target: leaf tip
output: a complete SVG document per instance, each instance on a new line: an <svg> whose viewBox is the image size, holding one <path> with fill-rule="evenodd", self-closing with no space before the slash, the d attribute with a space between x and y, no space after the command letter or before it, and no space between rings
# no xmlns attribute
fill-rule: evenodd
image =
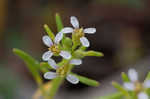
<svg viewBox="0 0 150 99"><path fill-rule="evenodd" d="M14 48L12 50L14 54L18 49L16 48Z"/></svg>

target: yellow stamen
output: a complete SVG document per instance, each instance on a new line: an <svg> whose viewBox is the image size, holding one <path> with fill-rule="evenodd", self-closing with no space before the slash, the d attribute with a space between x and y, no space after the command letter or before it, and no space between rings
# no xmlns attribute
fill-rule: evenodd
<svg viewBox="0 0 150 99"><path fill-rule="evenodd" d="M59 74L60 77L63 77L67 75L68 71L68 65L65 65L60 67L55 71Z"/></svg>
<svg viewBox="0 0 150 99"><path fill-rule="evenodd" d="M53 45L49 48L47 48L55 54L59 54L60 53L60 49L59 49L58 45L53 44L55 45Z"/></svg>
<svg viewBox="0 0 150 99"><path fill-rule="evenodd" d="M75 29L74 32L73 32L76 37L79 38L83 37L85 35L83 31L83 28L79 28L81 29Z"/></svg>
<svg viewBox="0 0 150 99"><path fill-rule="evenodd" d="M143 89L141 88L143 88L141 83L139 82L135 82L135 92L138 93Z"/></svg>

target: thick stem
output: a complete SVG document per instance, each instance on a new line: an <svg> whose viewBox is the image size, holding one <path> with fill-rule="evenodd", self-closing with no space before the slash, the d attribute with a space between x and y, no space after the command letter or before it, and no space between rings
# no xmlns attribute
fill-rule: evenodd
<svg viewBox="0 0 150 99"><path fill-rule="evenodd" d="M52 87L51 87L49 92L48 90L49 94L48 99L54 99L54 95L55 96L57 92L60 87L60 86L64 80L64 77L59 77L55 78L52 82Z"/></svg>

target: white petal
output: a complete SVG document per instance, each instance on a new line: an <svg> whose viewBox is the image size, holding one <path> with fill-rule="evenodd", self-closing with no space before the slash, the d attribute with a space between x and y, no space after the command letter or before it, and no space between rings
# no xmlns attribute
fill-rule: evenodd
<svg viewBox="0 0 150 99"><path fill-rule="evenodd" d="M63 58L68 59L72 58L71 57L71 54L69 52L65 51L61 51L60 54Z"/></svg>
<svg viewBox="0 0 150 99"><path fill-rule="evenodd" d="M138 95L138 99L149 99L149 97L146 93L142 92L141 91Z"/></svg>
<svg viewBox="0 0 150 99"><path fill-rule="evenodd" d="M96 32L96 28L86 28L85 30L84 28L84 33L93 34Z"/></svg>
<svg viewBox="0 0 150 99"><path fill-rule="evenodd" d="M49 46L53 45L53 43L49 36L46 35L42 37L43 42L46 46L51 47Z"/></svg>
<svg viewBox="0 0 150 99"><path fill-rule="evenodd" d="M70 74L69 75L68 74L66 78L70 83L75 84L79 83L79 79L75 76Z"/></svg>
<svg viewBox="0 0 150 99"><path fill-rule="evenodd" d="M150 80L148 80L144 82L143 86L146 88L150 88Z"/></svg>
<svg viewBox="0 0 150 99"><path fill-rule="evenodd" d="M54 42L57 44L61 41L63 37L63 33L62 32L58 32L60 33L57 33L56 38L55 36Z"/></svg>
<svg viewBox="0 0 150 99"><path fill-rule="evenodd" d="M69 64L78 65L82 64L82 60L80 59L73 59L69 62L71 63Z"/></svg>
<svg viewBox="0 0 150 99"><path fill-rule="evenodd" d="M73 26L75 28L79 28L79 23L78 19L74 16L71 16L70 21L70 22Z"/></svg>
<svg viewBox="0 0 150 99"><path fill-rule="evenodd" d="M129 69L128 74L129 77L132 82L134 82L138 80L138 74L135 69Z"/></svg>
<svg viewBox="0 0 150 99"><path fill-rule="evenodd" d="M58 67L56 63L53 59L50 58L48 61L48 63L53 69L57 69Z"/></svg>
<svg viewBox="0 0 150 99"><path fill-rule="evenodd" d="M57 73L53 72L47 72L44 74L44 78L47 79L53 79L57 77Z"/></svg>
<svg viewBox="0 0 150 99"><path fill-rule="evenodd" d="M53 54L51 51L49 51L45 52L42 56L42 58L44 61L48 61Z"/></svg>
<svg viewBox="0 0 150 99"><path fill-rule="evenodd" d="M81 37L80 40L83 46L85 47L89 47L90 45L90 44L87 38L85 37Z"/></svg>
<svg viewBox="0 0 150 99"><path fill-rule="evenodd" d="M123 85L126 90L132 91L136 88L135 87L134 83L124 83Z"/></svg>
<svg viewBox="0 0 150 99"><path fill-rule="evenodd" d="M66 27L62 29L61 32L64 33L72 33L73 32L73 28L69 27Z"/></svg>

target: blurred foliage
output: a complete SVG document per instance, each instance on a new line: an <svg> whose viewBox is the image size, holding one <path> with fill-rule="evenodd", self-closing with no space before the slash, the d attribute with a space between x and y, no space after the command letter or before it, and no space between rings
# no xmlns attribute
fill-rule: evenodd
<svg viewBox="0 0 150 99"><path fill-rule="evenodd" d="M18 80L16 75L11 72L13 71L11 71L7 68L3 66L5 65L0 64L0 79L1 77L0 84L0 99L16 99L16 97L15 97L17 93L17 92L16 88L20 85L18 85Z"/></svg>

